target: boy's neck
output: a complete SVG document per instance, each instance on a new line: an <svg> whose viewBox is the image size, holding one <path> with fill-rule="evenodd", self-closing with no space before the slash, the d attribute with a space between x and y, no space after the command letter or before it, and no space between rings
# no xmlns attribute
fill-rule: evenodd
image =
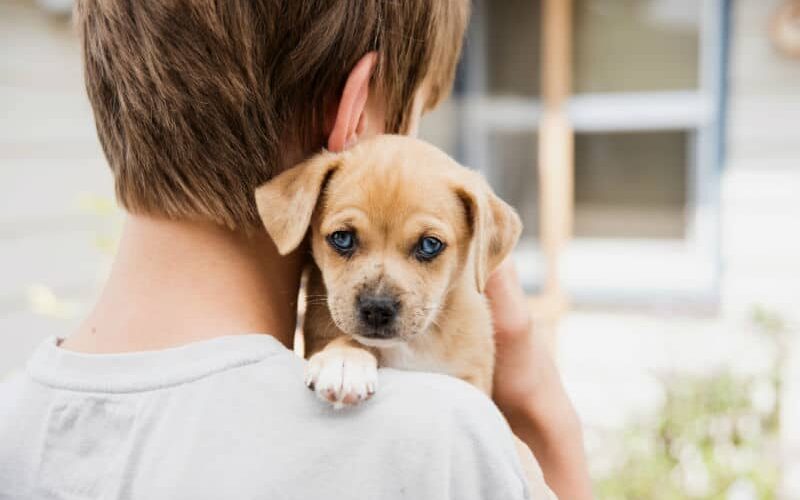
<svg viewBox="0 0 800 500"><path fill-rule="evenodd" d="M127 221L111 273L96 305L79 329L61 345L68 349L86 352L124 352L161 349L226 335L249 333L269 333L290 348L296 319L296 302L302 263L297 254L282 258L264 232L250 237L210 223L171 221L131 215Z"/></svg>

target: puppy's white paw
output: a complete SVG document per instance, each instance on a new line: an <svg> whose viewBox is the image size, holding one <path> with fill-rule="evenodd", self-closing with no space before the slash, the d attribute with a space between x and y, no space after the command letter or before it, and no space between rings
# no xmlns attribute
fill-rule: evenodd
<svg viewBox="0 0 800 500"><path fill-rule="evenodd" d="M368 398L377 390L377 361L374 355L366 350L353 347L341 347L337 346L325 349L313 355L308 361L305 368L305 384L314 391L320 399L332 403L337 410L347 405L355 405Z"/></svg>

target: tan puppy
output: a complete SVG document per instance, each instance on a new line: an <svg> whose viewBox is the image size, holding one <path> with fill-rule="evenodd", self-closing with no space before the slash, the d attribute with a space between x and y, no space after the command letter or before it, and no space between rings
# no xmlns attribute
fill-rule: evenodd
<svg viewBox="0 0 800 500"><path fill-rule="evenodd" d="M299 247L310 225L314 265L309 275L305 329L308 383L320 397L339 406L358 403L376 390L378 366L441 372L464 379L487 393L491 391L494 354L490 313L482 292L489 273L512 251L522 227L514 210L493 194L483 179L429 144L407 137L386 135L369 140L342 154L323 153L284 173L257 190L256 198L265 227L283 255Z"/></svg>
<svg viewBox="0 0 800 500"><path fill-rule="evenodd" d="M481 176L463 167L432 145L408 137L384 135L366 141L341 154L324 152L278 176L255 191L259 212L270 236L284 256L301 245L310 227L313 258L307 286L307 305L304 329L306 348L306 384L322 398L338 408L365 400L377 390L377 365L402 369L442 372L466 380L490 395L494 363L494 340L490 313L483 291L489 274L512 251L521 231L521 222L513 209L494 194ZM553 498L527 446L516 441L532 490L540 495L533 498Z"/></svg>

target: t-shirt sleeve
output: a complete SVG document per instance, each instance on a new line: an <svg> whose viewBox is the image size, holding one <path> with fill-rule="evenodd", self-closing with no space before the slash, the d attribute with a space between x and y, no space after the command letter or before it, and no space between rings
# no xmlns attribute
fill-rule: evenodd
<svg viewBox="0 0 800 500"><path fill-rule="evenodd" d="M375 481L391 491L406 491L402 498L433 498L444 500L549 500L555 498L545 484L542 476L531 473L534 484L530 484L516 447L517 441L505 419L490 398L471 385L449 376L418 372L403 372L383 369L380 393L356 415L365 421L354 424L370 441L370 457L377 457L392 472L378 476ZM396 498L390 495L380 498Z"/></svg>
<svg viewBox="0 0 800 500"><path fill-rule="evenodd" d="M514 438L507 423L493 403L483 394L471 387L462 387L454 399L451 412L450 453L451 460L450 483L451 498L466 499L520 500L525 499L540 500L531 497L526 478L515 447Z"/></svg>

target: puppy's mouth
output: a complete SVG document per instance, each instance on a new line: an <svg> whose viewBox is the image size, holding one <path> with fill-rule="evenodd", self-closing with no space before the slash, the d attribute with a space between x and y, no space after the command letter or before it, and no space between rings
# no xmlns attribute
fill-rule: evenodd
<svg viewBox="0 0 800 500"><path fill-rule="evenodd" d="M389 338L378 338L371 336L365 336L357 334L352 335L358 342L366 346L380 348L387 348L403 344L405 341L402 337L396 336Z"/></svg>

